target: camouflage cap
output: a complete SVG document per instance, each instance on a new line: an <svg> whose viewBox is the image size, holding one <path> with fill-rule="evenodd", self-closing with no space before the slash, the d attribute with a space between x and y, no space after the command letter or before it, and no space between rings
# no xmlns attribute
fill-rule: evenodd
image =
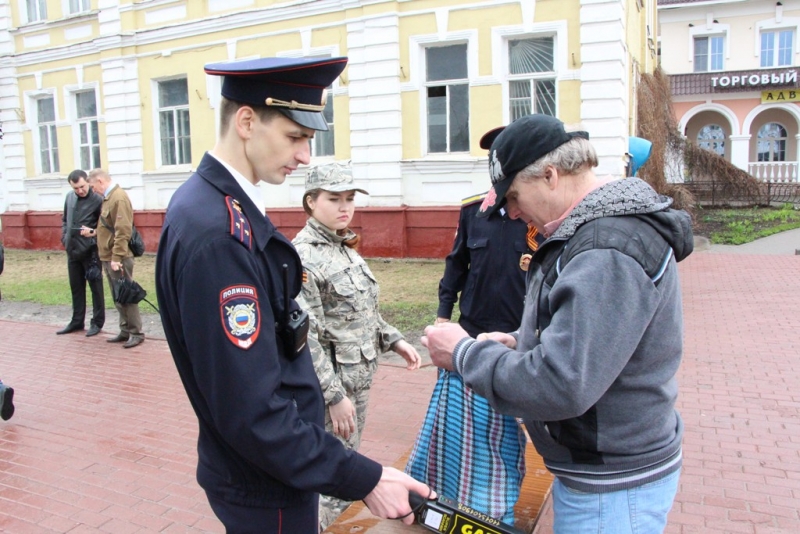
<svg viewBox="0 0 800 534"><path fill-rule="evenodd" d="M336 163L331 163L314 167L310 169L307 175L305 183L305 190L306 192L316 189L320 189L331 192L357 191L364 194L370 194L365 190L357 186L354 182L351 169L348 164Z"/></svg>

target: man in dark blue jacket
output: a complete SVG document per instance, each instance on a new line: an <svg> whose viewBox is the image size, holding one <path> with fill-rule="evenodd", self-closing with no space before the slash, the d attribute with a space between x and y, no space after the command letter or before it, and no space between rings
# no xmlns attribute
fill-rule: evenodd
<svg viewBox="0 0 800 534"><path fill-rule="evenodd" d="M302 264L293 246L268 219L258 183L279 184L299 165L309 163L309 141L317 130L325 130L324 91L344 69L347 59L302 60L272 58L206 66L206 74L223 75L220 136L213 150L205 154L196 173L173 194L163 227L156 264L156 284L164 331L181 378L199 422L198 481L207 494L211 507L230 533L318 533L318 493L350 500L363 500L374 514L414 522L408 500L409 490L428 496L429 487L392 468L386 468L346 448L324 428L324 400L305 339L307 320L294 299L302 286Z"/></svg>

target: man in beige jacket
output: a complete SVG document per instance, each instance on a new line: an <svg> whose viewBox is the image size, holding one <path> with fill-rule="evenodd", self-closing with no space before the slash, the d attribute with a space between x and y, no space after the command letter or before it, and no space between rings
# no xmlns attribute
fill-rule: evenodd
<svg viewBox="0 0 800 534"><path fill-rule="evenodd" d="M114 183L108 173L102 169L94 169L89 174L87 179L94 191L104 198L99 222L96 229L85 229L80 233L87 236L96 235L100 261L101 261L113 295L113 284L124 276L133 278L134 258L129 246L133 228L133 209L128 195L118 184ZM116 337L106 340L111 343L124 343L123 348L135 347L145 341L138 304L121 304L114 302L120 318L120 332Z"/></svg>

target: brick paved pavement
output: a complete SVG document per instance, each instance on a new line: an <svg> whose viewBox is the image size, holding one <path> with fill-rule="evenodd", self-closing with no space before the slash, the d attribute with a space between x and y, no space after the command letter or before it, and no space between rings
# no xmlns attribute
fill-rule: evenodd
<svg viewBox="0 0 800 534"><path fill-rule="evenodd" d="M15 388L16 415L9 422L0 422L0 531L16 533L59 532L222 532L194 478L196 421L181 386L164 341L151 339L131 351L105 343L106 335L88 339L81 335L55 336L52 326L0 320L0 377ZM681 264L686 320L686 358L681 370L679 407L686 421L685 464L680 490L667 530L671 533L716 532L800 532L800 256L757 256L697 253ZM382 365L376 378L362 451L387 465L397 462L410 448L423 415L435 377L432 368L410 373L397 366ZM552 517L546 513L537 531L548 532Z"/></svg>

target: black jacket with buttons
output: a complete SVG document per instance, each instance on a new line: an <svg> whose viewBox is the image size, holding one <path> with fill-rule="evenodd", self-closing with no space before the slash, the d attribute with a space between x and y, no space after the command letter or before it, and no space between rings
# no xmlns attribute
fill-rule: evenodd
<svg viewBox="0 0 800 534"><path fill-rule="evenodd" d="M196 173L174 193L168 208L157 253L156 276L157 293L165 334L182 382L199 421L198 482L210 495L229 503L252 507L281 508L307 502L318 492L349 500L362 500L378 483L383 467L359 454L348 450L324 428L324 401L307 345L294 358L288 357L280 338L284 315L284 269L285 265L290 307L294 310L302 281L302 266L293 246L256 207L225 168L214 157L205 154Z"/></svg>
<svg viewBox="0 0 800 534"><path fill-rule="evenodd" d="M523 254L533 254L526 241L528 226L523 220L511 220L503 209L487 218L478 218L477 215L483 196L467 198L461 208L459 222L452 251L446 258L445 271L439 285L439 305L436 317L450 318L455 304L459 302L460 315L459 324L473 337L483 332L499 331L506 332L515 331L520 325L524 301L526 272L519 266Z"/></svg>

